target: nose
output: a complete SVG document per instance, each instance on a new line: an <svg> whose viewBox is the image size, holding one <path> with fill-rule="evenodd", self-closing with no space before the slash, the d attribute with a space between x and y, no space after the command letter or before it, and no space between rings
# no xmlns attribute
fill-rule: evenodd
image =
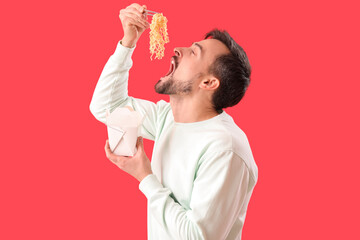
<svg viewBox="0 0 360 240"><path fill-rule="evenodd" d="M181 51L180 48L174 48L174 52L176 56L181 57L182 53L181 55Z"/></svg>

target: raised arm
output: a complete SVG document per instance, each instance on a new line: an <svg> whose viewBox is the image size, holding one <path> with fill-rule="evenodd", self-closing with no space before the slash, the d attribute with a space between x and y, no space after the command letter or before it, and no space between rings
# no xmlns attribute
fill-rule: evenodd
<svg viewBox="0 0 360 240"><path fill-rule="evenodd" d="M137 42L142 33L149 27L149 23L147 22L143 13L146 7L137 4L133 4L120 11L120 20L121 20L124 32L124 36L122 40L118 42L115 52L110 57L104 67L94 91L90 106L90 110L96 119L106 124L106 109L108 109L111 113L115 108L129 106L142 115L145 116L141 131L143 137L151 140L155 140L157 114L163 108L167 106L167 102L162 100L156 103L149 101L128 96L128 83L129 71L133 63L131 58Z"/></svg>

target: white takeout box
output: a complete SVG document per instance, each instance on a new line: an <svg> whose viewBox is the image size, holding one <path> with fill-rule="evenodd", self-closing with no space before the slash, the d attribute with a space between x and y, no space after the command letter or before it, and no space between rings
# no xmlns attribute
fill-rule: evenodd
<svg viewBox="0 0 360 240"><path fill-rule="evenodd" d="M108 134L110 148L113 153L117 155L126 156L134 156L137 150L136 147L137 138L141 135L141 125L145 116L142 117L140 113L132 110L131 107L118 107L111 114L107 108L106 113L106 122Z"/></svg>

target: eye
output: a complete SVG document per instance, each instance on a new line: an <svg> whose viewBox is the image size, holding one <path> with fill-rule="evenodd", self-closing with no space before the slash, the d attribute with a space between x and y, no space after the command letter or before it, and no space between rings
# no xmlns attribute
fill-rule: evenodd
<svg viewBox="0 0 360 240"><path fill-rule="evenodd" d="M195 55L195 51L194 53L193 49L191 49L192 54Z"/></svg>

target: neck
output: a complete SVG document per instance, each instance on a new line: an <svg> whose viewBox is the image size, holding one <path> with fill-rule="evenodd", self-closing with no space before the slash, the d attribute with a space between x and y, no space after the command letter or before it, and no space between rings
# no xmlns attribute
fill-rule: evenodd
<svg viewBox="0 0 360 240"><path fill-rule="evenodd" d="M214 117L219 114L210 106L209 101L206 102L188 95L189 96L180 96L170 95L170 104L172 109L174 120L175 122L184 123L189 123L203 121Z"/></svg>

